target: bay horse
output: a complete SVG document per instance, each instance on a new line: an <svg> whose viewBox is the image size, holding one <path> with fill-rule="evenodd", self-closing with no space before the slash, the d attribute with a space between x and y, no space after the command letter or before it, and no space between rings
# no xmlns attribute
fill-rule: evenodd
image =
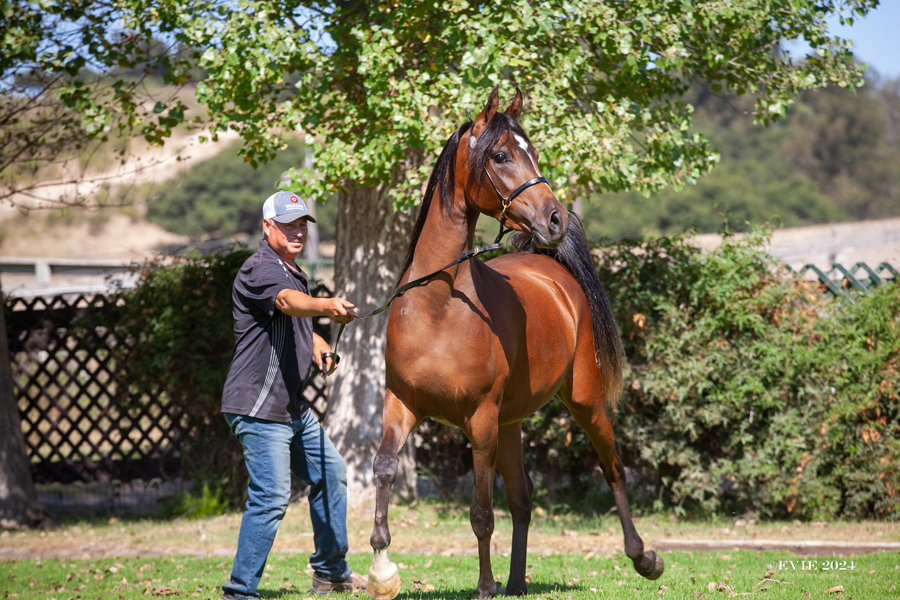
<svg viewBox="0 0 900 600"><path fill-rule="evenodd" d="M639 574L651 580L662 576L664 561L653 551L646 552L633 524L626 496L625 475L606 407L621 395L624 356L615 317L593 264L579 218L567 212L538 170L538 153L517 121L524 105L520 90L504 113L498 110L498 91L495 87L479 115L456 130L445 146L430 177L411 238L400 285L439 270L425 285L407 290L394 301L388 318L383 438L373 462L376 487L376 508L371 544L374 551L368 591L377 600L395 598L401 585L396 565L388 560L390 491L398 470L398 454L410 433L427 417L460 428L472 443L475 482L469 520L478 542L480 573L477 588L479 598L492 598L497 592L490 560L490 542L494 527L492 500L495 467L504 479L513 526L511 563L506 595L527 594L525 574L528 530L531 517L533 484L523 465L521 422L558 396L590 438L614 496L624 535L624 549ZM493 216L517 232L514 242L519 251L489 261L471 260L440 270L473 245L478 214Z"/></svg>

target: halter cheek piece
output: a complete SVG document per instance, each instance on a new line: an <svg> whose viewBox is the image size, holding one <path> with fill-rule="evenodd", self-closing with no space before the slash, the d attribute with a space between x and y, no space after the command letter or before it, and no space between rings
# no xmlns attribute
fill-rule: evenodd
<svg viewBox="0 0 900 600"><path fill-rule="evenodd" d="M377 315L389 308L393 300L409 289L424 284L434 276L446 269L466 261L479 254L499 249L502 237L512 229L505 229L506 214L513 200L528 188L539 183L550 183L545 177L539 176L529 180L519 186L505 198L499 190L485 164L484 169L494 189L501 201L502 209L499 218L500 230L493 244L475 248L464 253L454 261L439 270L407 283L396 290L387 303L364 315L356 317L356 319L364 319ZM335 343L333 352L322 353L323 368L327 359L332 358L331 368L327 372L323 370L323 375L329 375L334 372L340 360L337 354L337 347L346 325L341 323ZM468 144L470 149L474 148L477 142L476 136L470 135Z"/></svg>
<svg viewBox="0 0 900 600"><path fill-rule="evenodd" d="M504 235L512 229L505 229L506 214L513 200L524 191L528 188L539 183L545 183L549 186L549 182L545 177L540 176L530 179L519 186L506 197L500 192L489 171L486 164L484 170L490 181L501 202L502 208L499 218L500 226L500 231L493 244L498 244ZM477 143L477 137L470 134L469 143L469 148L473 149Z"/></svg>

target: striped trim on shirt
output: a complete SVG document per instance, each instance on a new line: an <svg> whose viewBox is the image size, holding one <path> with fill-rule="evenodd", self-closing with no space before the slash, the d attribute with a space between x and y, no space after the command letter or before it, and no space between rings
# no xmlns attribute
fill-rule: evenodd
<svg viewBox="0 0 900 600"><path fill-rule="evenodd" d="M265 402L276 376L279 371L280 361L284 343L286 325L288 325L288 316L276 310L274 320L272 331L272 347L270 355L269 366L265 382L263 387L249 415L251 417L255 417Z"/></svg>

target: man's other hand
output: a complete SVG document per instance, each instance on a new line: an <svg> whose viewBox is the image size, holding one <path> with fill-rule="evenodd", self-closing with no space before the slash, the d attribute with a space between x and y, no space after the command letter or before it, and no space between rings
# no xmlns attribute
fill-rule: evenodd
<svg viewBox="0 0 900 600"><path fill-rule="evenodd" d="M321 337L317 334L313 333L313 355L317 365L323 377L328 373L331 368L334 359L330 356L325 357L325 354L330 354L332 351L330 345Z"/></svg>

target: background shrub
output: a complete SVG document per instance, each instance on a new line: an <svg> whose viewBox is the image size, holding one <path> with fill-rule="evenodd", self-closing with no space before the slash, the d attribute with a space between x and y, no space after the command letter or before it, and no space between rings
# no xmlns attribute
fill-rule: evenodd
<svg viewBox="0 0 900 600"><path fill-rule="evenodd" d="M599 269L618 315L630 365L623 398L613 418L626 463L645 476L658 508L672 506L681 514L751 512L761 516L818 519L841 517L900 518L898 459L900 328L900 285L887 285L851 298L829 298L812 284L799 281L760 250L765 238L758 233L740 241L729 236L718 250L703 255L677 238L628 242L600 249ZM596 511L597 461L584 433L572 422L562 404L554 401L528 422L528 467L551 486L566 475L573 488L550 495L574 507Z"/></svg>

